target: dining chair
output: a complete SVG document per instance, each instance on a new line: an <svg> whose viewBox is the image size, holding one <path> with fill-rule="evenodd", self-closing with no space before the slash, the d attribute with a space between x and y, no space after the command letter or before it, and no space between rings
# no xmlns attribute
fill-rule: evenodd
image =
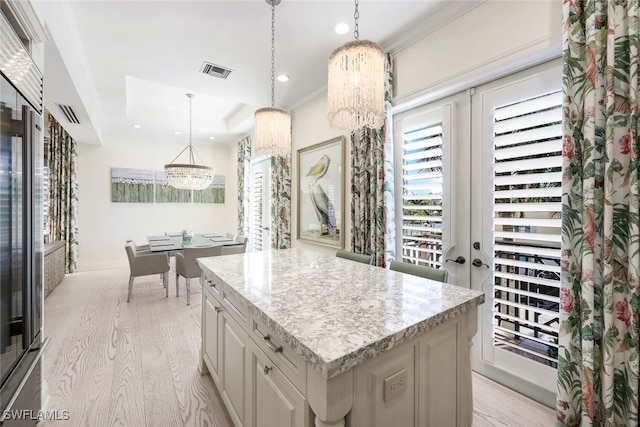
<svg viewBox="0 0 640 427"><path fill-rule="evenodd" d="M127 303L130 301L134 279L136 277L158 274L162 275L163 284L165 288L166 296L168 298L168 272L170 268L169 259L166 253L155 253L142 251L138 253L135 249L135 244L130 240L125 246L130 268Z"/></svg>
<svg viewBox="0 0 640 427"><path fill-rule="evenodd" d="M136 252L140 253L141 252L151 252L150 247L148 244L143 245L139 245L135 243L131 237L129 237L126 239L126 243L133 243L134 248Z"/></svg>
<svg viewBox="0 0 640 427"><path fill-rule="evenodd" d="M185 277L186 281L187 305L190 305L190 279L200 277L201 271L196 261L198 258L214 256L221 256L223 245L215 245L217 246L197 247L184 247L183 252L175 254L176 286L176 296L179 296L179 280L180 276Z"/></svg>
<svg viewBox="0 0 640 427"><path fill-rule="evenodd" d="M395 261L391 261L390 266L390 270L396 271L433 280L441 282L446 283L447 277L447 271L443 269L438 269L430 267L403 262Z"/></svg>
<svg viewBox="0 0 640 427"><path fill-rule="evenodd" d="M373 265L374 261L373 255L361 254L349 251L343 250L338 250L336 253L336 257L342 258L362 263L366 264Z"/></svg>

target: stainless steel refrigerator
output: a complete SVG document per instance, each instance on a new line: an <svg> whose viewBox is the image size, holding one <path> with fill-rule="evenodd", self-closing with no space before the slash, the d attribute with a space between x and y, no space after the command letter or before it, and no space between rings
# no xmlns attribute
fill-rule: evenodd
<svg viewBox="0 0 640 427"><path fill-rule="evenodd" d="M43 184L42 75L25 50L13 37L7 22L0 12L0 370L0 423L4 426L33 426L42 416L41 356L45 348L42 331L43 297Z"/></svg>

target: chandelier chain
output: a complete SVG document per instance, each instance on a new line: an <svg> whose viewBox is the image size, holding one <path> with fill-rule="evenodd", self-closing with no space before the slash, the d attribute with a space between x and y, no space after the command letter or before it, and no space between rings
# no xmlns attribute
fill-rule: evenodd
<svg viewBox="0 0 640 427"><path fill-rule="evenodd" d="M355 5L354 18L355 22L354 31L354 36L355 40L359 40L359 28L358 24L359 14L358 6L359 4L358 0L355 0Z"/></svg>
<svg viewBox="0 0 640 427"><path fill-rule="evenodd" d="M271 24L271 107L275 107L275 1L272 1L271 4L272 13Z"/></svg>
<svg viewBox="0 0 640 427"><path fill-rule="evenodd" d="M189 99L189 145L190 159L191 163L195 163L193 154L192 143L192 100L193 96L194 95L191 94L187 95Z"/></svg>

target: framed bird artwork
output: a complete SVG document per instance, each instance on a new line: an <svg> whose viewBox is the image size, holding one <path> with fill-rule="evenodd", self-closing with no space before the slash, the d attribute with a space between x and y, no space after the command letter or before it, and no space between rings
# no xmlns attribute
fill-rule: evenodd
<svg viewBox="0 0 640 427"><path fill-rule="evenodd" d="M345 137L341 136L300 149L297 153L298 190L297 195L297 239L341 249L344 247L344 183L345 179L344 166Z"/></svg>

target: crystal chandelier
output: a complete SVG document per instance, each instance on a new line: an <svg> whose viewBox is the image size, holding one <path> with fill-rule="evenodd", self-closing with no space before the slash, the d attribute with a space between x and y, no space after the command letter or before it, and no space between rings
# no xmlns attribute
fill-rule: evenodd
<svg viewBox="0 0 640 427"><path fill-rule="evenodd" d="M202 161L202 160L192 145L192 102L193 94L189 93L185 95L189 98L189 145L182 150L172 161L171 163L164 166L166 180L168 184L177 189L194 190L202 190L207 188L211 183L214 177L214 173L213 169L204 165L196 164L194 154ZM188 149L189 155L188 164L173 163Z"/></svg>
<svg viewBox="0 0 640 427"><path fill-rule="evenodd" d="M385 85L384 56L381 47L376 43L366 40L358 40L359 36L358 20L359 16L358 7L358 0L355 0L355 21L354 36L355 40L347 43L334 51L329 58L328 73L328 117L332 127L348 130L355 130L364 127L377 128L381 127L384 121L385 99Z"/></svg>
<svg viewBox="0 0 640 427"><path fill-rule="evenodd" d="M285 156L290 153L291 141L291 115L287 110L274 107L275 103L275 6L279 4L281 0L265 0L271 7L272 12L271 27L271 107L259 108L255 113L255 149L257 153L261 154Z"/></svg>

